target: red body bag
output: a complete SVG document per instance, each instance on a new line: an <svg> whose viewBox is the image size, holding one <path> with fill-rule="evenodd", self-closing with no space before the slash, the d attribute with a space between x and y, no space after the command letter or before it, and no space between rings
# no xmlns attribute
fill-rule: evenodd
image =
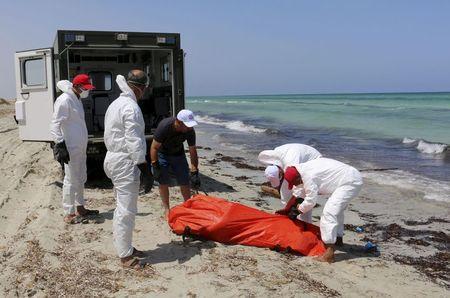
<svg viewBox="0 0 450 298"><path fill-rule="evenodd" d="M286 216L269 213L219 198L197 194L182 204L172 208L169 213L169 224L174 233L181 235L188 234L227 244L238 244L275 249L282 251L289 251L309 256L318 256L325 252L324 244L320 239L320 231L318 227L298 220L293 221Z"/></svg>

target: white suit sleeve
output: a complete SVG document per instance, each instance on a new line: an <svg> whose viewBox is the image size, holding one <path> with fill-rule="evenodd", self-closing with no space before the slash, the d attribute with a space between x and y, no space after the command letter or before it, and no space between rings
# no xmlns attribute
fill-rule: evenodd
<svg viewBox="0 0 450 298"><path fill-rule="evenodd" d="M303 212L301 213L306 213L313 209L317 202L318 194L318 185L313 181L303 181L304 182L305 196L304 200L298 207L299 211Z"/></svg>
<svg viewBox="0 0 450 298"><path fill-rule="evenodd" d="M293 188L292 192L295 197L300 198L305 198L306 194L304 188L301 186L297 186Z"/></svg>
<svg viewBox="0 0 450 298"><path fill-rule="evenodd" d="M68 119L69 115L69 109L67 101L63 100L57 100L54 107L54 111L50 127L50 132L55 143L59 143L63 141L64 141L61 125Z"/></svg>
<svg viewBox="0 0 450 298"><path fill-rule="evenodd" d="M125 109L124 114L125 140L125 144L127 148L135 165L140 164L145 162L146 147L145 140L142 139L141 131L144 131L145 128L140 126L140 121L139 116L137 112L131 109Z"/></svg>
<svg viewBox="0 0 450 298"><path fill-rule="evenodd" d="M280 198L283 205L287 204L287 202L291 199L292 195L292 190L289 190L288 188L288 184L286 180L283 180L282 184L280 188Z"/></svg>

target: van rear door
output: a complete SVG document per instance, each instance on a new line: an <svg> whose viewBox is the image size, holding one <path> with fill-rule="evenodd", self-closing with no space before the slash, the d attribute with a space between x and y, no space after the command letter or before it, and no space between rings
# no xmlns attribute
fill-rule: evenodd
<svg viewBox="0 0 450 298"><path fill-rule="evenodd" d="M15 57L16 89L16 120L19 126L19 134L21 139L25 141L51 141L50 126L53 111L54 93L53 48L40 49L21 52L16 52Z"/></svg>

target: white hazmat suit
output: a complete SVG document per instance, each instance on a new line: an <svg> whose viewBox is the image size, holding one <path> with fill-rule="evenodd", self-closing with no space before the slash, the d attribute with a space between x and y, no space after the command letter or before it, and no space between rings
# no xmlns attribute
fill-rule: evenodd
<svg viewBox="0 0 450 298"><path fill-rule="evenodd" d="M145 126L142 113L137 103L135 95L126 82L124 76L118 75L116 81L122 92L118 98L108 107L105 117L105 124L104 139L107 150L108 150L104 161L104 168L106 175L113 181L117 205L114 212L113 227L113 233L114 243L118 256L122 258L129 256L133 253L132 239L132 235L135 223L135 216L137 212L137 201L139 192L140 178L140 171L137 165L145 162L146 149L145 132Z"/></svg>
<svg viewBox="0 0 450 298"><path fill-rule="evenodd" d="M303 202L298 207L299 211L304 212L309 212L316 204L319 195L327 195L329 197L324 207L320 221L321 237L324 243L329 244L334 244L337 236L342 237L344 230L344 211L347 207L350 200L358 195L362 187L363 183L361 175L357 169L336 160L325 158L321 158L294 166L300 174L303 182L303 186L306 195Z"/></svg>
<svg viewBox="0 0 450 298"><path fill-rule="evenodd" d="M321 153L313 147L302 144L293 143L291 144L287 144L274 148L274 150L263 150L258 156L258 160L264 164L269 165L274 165L278 166L284 170L289 166L291 166L302 163L322 157ZM293 191L288 189L288 183L283 179L280 188L281 203L286 204L294 194L297 197L303 197L304 193L301 188L297 188ZM311 223L312 221L312 211L299 215L298 218L303 221Z"/></svg>
<svg viewBox="0 0 450 298"><path fill-rule="evenodd" d="M88 133L85 121L85 116L82 102L75 94L72 89L72 82L65 80L57 82L57 88L64 92L56 99L54 106L54 111L50 127L51 134L55 143L59 143L65 141L66 146L69 153L70 161L64 165L65 175L63 183L63 199L62 201L65 215L74 214L76 210L76 206L85 206L84 193L84 185L87 179L86 158L86 151L88 139Z"/></svg>

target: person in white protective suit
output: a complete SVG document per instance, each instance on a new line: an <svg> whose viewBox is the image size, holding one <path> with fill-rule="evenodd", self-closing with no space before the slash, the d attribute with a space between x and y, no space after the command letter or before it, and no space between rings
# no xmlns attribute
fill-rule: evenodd
<svg viewBox="0 0 450 298"><path fill-rule="evenodd" d="M54 150L55 159L64 167L64 176L62 196L62 203L64 211L64 222L73 224L81 222L85 220L85 216L98 214L99 210L90 210L85 208L84 187L87 178L86 159L86 151L88 139L88 135L81 98L87 98L89 91L95 88L91 83L89 76L85 74L80 74L75 76L72 82L66 80L58 81L57 86L63 93L56 100L54 106L54 111L50 127L50 132L55 143Z"/></svg>
<svg viewBox="0 0 450 298"><path fill-rule="evenodd" d="M141 173L148 174L149 170L146 163L146 147L144 118L136 100L141 99L148 85L148 78L142 70L131 70L128 75L127 80L121 75L117 76L116 81L122 92L118 98L111 103L106 112L104 138L107 152L104 162L104 169L106 174L113 182L116 200L116 206L113 219L113 240L115 248L123 266L133 268L142 266L140 259L146 255L132 246L132 235L135 224L135 216L137 212L137 202L141 177Z"/></svg>
<svg viewBox="0 0 450 298"><path fill-rule="evenodd" d="M305 163L292 166L287 168L285 172L284 178L288 183L288 188L293 188L302 185L306 195L303 202L296 207L300 213L309 212L316 204L318 195L327 195L329 197L324 207L320 221L321 237L327 248L325 254L317 259L320 261L329 262L334 262L334 255L335 247L338 237L342 240L344 229L344 211L347 207L350 200L358 195L362 187L363 183L360 172L356 169L346 164L332 159L324 158L320 158Z"/></svg>
<svg viewBox="0 0 450 298"><path fill-rule="evenodd" d="M291 200L293 196L303 198L304 194L301 188L297 188L295 194L292 190L288 189L288 183L283 178L286 167L293 165L302 163L322 157L321 153L313 147L302 144L292 143L276 147L272 150L265 150L259 153L258 160L264 164L269 165L265 170L265 175L271 184L272 187L278 189L282 204L289 206L288 202ZM312 210L300 215L297 218L303 221L311 223L312 221ZM284 214L288 211L283 209L276 212L282 214Z"/></svg>

